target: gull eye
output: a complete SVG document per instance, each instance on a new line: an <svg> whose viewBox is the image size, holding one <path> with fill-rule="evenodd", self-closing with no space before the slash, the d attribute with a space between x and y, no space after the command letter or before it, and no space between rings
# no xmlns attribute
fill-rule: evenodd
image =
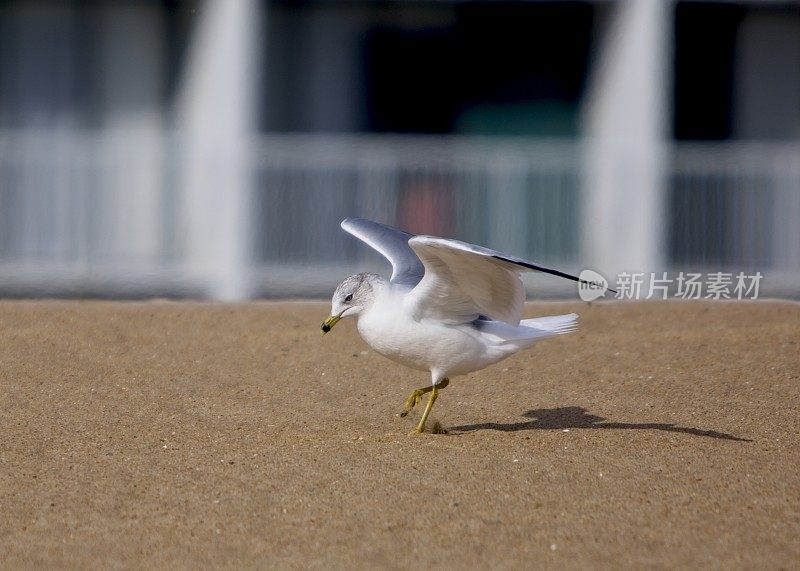
<svg viewBox="0 0 800 571"><path fill-rule="evenodd" d="M344 302L345 301L347 303L351 302L353 298L353 296L352 294L348 294L345 298Z"/></svg>

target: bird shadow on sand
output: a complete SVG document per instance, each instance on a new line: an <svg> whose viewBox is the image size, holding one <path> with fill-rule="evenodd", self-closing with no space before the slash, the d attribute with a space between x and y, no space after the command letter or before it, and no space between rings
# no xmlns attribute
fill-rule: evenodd
<svg viewBox="0 0 800 571"><path fill-rule="evenodd" d="M531 430L599 429L654 430L686 434L697 436L744 442L752 442L752 440L721 432L696 428L678 426L670 423L642 423L608 422L605 418L587 413L585 408L574 406L547 409L538 409L525 412L523 416L532 420L504 424L500 423L482 423L450 427L446 430L452 434L464 433L481 430L494 430L508 432Z"/></svg>

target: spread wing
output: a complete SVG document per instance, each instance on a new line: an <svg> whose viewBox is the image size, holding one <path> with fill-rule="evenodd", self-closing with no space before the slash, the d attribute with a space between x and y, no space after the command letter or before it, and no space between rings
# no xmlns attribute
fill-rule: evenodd
<svg viewBox="0 0 800 571"><path fill-rule="evenodd" d="M525 299L525 291L519 275L522 271L533 270L549 273L577 281L577 277L492 250L459 241L426 236L417 236L409 239L409 245L422 261L425 271L423 279L407 296L406 302L416 319L428 318L440 320L452 324L467 323L482 316L514 325L519 324Z"/></svg>
<svg viewBox="0 0 800 571"><path fill-rule="evenodd" d="M409 245L409 241L415 235L372 221L359 218L347 218L341 223L341 227L346 231L364 242L388 259L392 266L393 270L390 282L394 284L400 284L412 287L416 286L422 278L425 271L422 263L416 254Z"/></svg>

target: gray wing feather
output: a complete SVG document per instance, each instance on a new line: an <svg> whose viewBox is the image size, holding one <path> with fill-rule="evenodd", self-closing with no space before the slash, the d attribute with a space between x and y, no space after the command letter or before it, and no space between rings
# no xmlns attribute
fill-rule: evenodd
<svg viewBox="0 0 800 571"><path fill-rule="evenodd" d="M408 244L408 240L414 237L414 235L373 221L359 218L348 218L341 222L341 227L349 233L367 244L388 259L392 266L393 270L390 282L414 287L419 283L424 274L424 266L417 255Z"/></svg>
<svg viewBox="0 0 800 571"><path fill-rule="evenodd" d="M534 262L512 256L487 248L463 242L453 240L453 242L457 242L462 246L476 253L491 257L495 259L510 263L531 270L546 273L571 280L580 283L590 285L590 283L580 279L579 277L551 268L546 267ZM612 292L616 294L616 290L607 287L608 291Z"/></svg>

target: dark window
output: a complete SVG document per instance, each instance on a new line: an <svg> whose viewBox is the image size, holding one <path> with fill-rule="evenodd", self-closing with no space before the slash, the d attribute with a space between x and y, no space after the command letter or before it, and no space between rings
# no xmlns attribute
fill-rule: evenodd
<svg viewBox="0 0 800 571"><path fill-rule="evenodd" d="M738 27L746 11L744 7L720 3L679 2L675 14L674 101L674 137L679 140L715 140L731 138L733 124L732 109L734 82L734 70L735 40Z"/></svg>

